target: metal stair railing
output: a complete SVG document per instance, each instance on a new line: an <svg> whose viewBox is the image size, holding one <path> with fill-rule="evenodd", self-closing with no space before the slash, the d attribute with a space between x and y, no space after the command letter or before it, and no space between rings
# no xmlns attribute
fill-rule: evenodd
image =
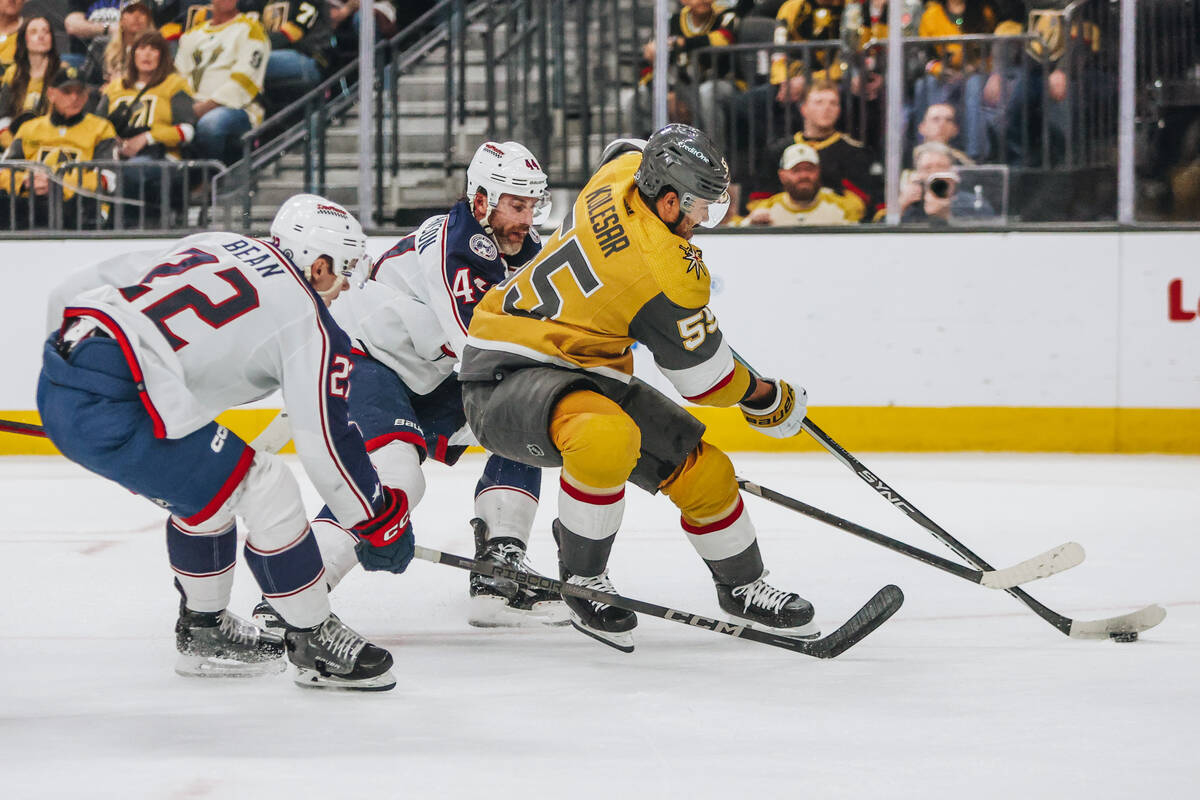
<svg viewBox="0 0 1200 800"><path fill-rule="evenodd" d="M333 122L344 117L357 104L358 59L336 71L303 96L273 114L241 137L242 157L214 177L212 190L214 199L225 212L223 219L225 227L247 230L251 223L252 207L260 173L275 163L298 144L303 144L303 187L305 192L322 193L326 190L327 133ZM409 66L432 48L425 40L446 37L446 25L435 25L434 30L423 36L419 35L462 0L442 0L392 37L375 45L376 63L393 67L398 60ZM404 54L406 41L418 40L411 54ZM379 73L375 77L377 95L379 91ZM233 218L240 211L240 221Z"/></svg>

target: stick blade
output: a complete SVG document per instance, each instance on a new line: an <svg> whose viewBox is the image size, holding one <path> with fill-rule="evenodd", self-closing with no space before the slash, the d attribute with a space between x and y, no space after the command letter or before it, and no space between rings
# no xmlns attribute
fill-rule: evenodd
<svg viewBox="0 0 1200 800"><path fill-rule="evenodd" d="M980 581L981 585L995 589L1007 589L1056 574L1079 565L1085 559L1085 552L1082 546L1074 542L1069 542L1020 563L1004 569L983 571Z"/></svg>
<svg viewBox="0 0 1200 800"><path fill-rule="evenodd" d="M889 584L878 591L853 617L832 633L814 642L809 642L798 648L807 654L824 659L835 658L859 642L879 627L898 611L904 601L904 595L899 587Z"/></svg>
<svg viewBox="0 0 1200 800"><path fill-rule="evenodd" d="M1137 611L1115 617L1091 621L1072 620L1068 635L1073 638L1088 639L1108 639L1110 634L1139 633L1154 627L1161 623L1166 618L1166 610L1157 604L1153 604Z"/></svg>

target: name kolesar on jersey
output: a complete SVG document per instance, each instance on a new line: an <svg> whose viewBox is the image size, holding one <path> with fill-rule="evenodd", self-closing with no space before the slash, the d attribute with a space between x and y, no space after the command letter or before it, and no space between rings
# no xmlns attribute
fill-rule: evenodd
<svg viewBox="0 0 1200 800"><path fill-rule="evenodd" d="M612 196L612 186L605 185L595 190L587 195L588 218L596 238L596 243L605 258L628 247L630 242L623 227L620 223Z"/></svg>

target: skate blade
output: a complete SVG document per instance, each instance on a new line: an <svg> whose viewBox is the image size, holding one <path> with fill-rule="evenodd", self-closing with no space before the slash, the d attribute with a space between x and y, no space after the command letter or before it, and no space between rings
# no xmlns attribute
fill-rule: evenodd
<svg viewBox="0 0 1200 800"><path fill-rule="evenodd" d="M625 653L632 653L635 648L632 632L610 632L598 631L585 626L571 618L570 623L578 631L606 645Z"/></svg>
<svg viewBox="0 0 1200 800"><path fill-rule="evenodd" d="M175 673L185 677L218 678L253 678L279 674L286 669L287 663L281 655L279 658L260 662L244 662L228 659L180 654L176 660Z"/></svg>
<svg viewBox="0 0 1200 800"><path fill-rule="evenodd" d="M468 623L474 627L487 628L518 628L556 626L566 625L569 621L565 603L559 602L536 603L530 610L521 609L510 606L503 597L491 595L478 595L469 599Z"/></svg>
<svg viewBox="0 0 1200 800"><path fill-rule="evenodd" d="M323 675L315 670L297 666L293 679L296 684L302 687L307 688L359 691L387 691L393 689L396 685L396 680L391 672L387 671L377 676L367 678L350 680L331 675Z"/></svg>
<svg viewBox="0 0 1200 800"><path fill-rule="evenodd" d="M757 622L740 618L735 615L730 615L730 619L734 624L743 625L762 632L771 633L795 639L812 640L819 638L822 631L814 621L801 626L786 628L779 628L770 626Z"/></svg>

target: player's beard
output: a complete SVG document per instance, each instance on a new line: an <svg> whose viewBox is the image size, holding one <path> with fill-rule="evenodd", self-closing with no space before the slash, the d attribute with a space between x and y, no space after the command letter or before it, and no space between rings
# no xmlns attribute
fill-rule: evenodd
<svg viewBox="0 0 1200 800"><path fill-rule="evenodd" d="M519 253L523 246L529 230L528 226L517 224L503 228L493 228L493 237L502 253L510 256Z"/></svg>

